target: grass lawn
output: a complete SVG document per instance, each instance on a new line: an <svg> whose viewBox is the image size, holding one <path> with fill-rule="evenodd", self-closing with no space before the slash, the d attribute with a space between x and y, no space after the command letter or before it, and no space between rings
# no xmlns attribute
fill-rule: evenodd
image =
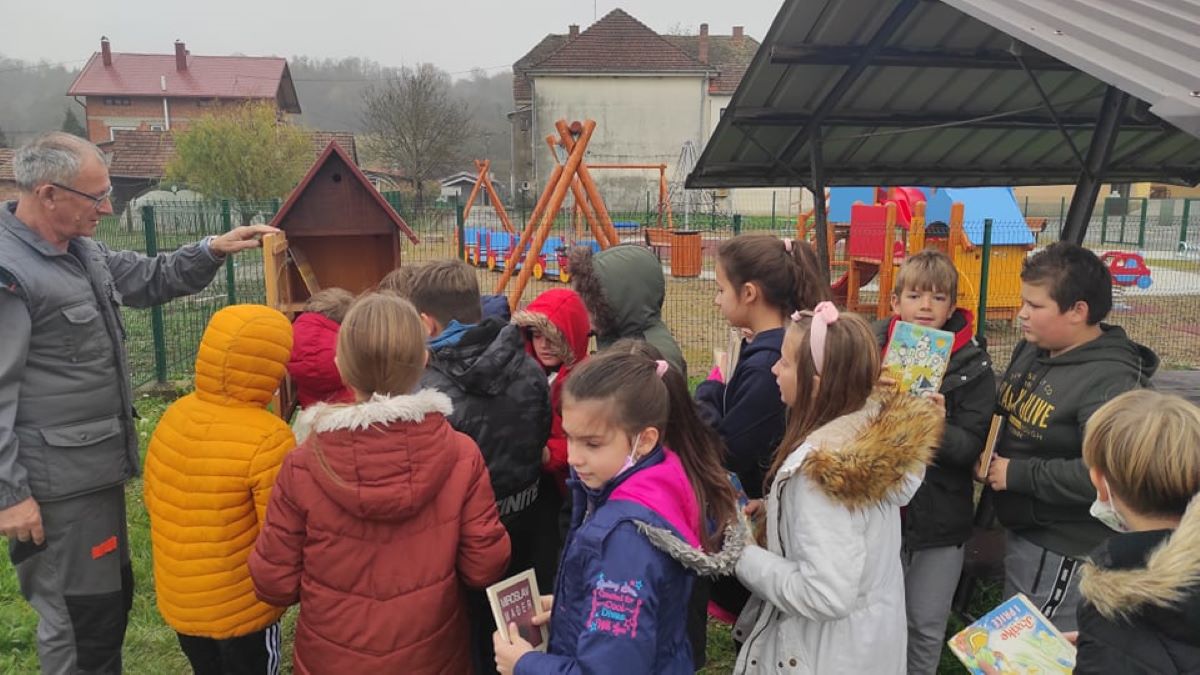
<svg viewBox="0 0 1200 675"><path fill-rule="evenodd" d="M174 632L164 624L156 608L152 574L151 547L148 518L142 498L142 482L134 479L128 485L126 491L132 560L136 582L135 598L124 648L124 664L126 673L154 675L185 674L191 670L178 646ZM36 673L38 669L35 635L37 616L20 595L14 572L6 555L0 557L0 673ZM729 628L710 621L708 640L708 665L699 672L714 675L731 672L736 656ZM163 399L146 396L140 399L137 406L142 418L137 424L143 450L167 403ZM297 610L293 609L284 618L284 673L291 673L291 646ZM1000 595L994 588L986 587L973 604L972 610L978 611L996 605ZM956 661L945 651L940 673L962 673ZM952 623L953 631L962 627L956 623Z"/></svg>

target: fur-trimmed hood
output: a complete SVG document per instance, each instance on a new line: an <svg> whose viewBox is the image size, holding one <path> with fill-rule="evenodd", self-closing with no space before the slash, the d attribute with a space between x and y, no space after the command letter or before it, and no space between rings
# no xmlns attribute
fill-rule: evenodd
<svg viewBox="0 0 1200 675"><path fill-rule="evenodd" d="M882 392L874 395L860 411L842 417L814 431L805 442L814 446L801 463L800 470L833 500L851 509L858 509L889 501L907 502L918 485L907 479L914 475L920 475L931 460L941 440L945 422L939 410L929 401L904 393Z"/></svg>
<svg viewBox="0 0 1200 675"><path fill-rule="evenodd" d="M396 521L408 518L426 505L451 473L456 455L446 450L465 439L451 428L445 417L453 410L449 397L435 390L425 389L410 395L393 396L375 395L366 401L347 405L318 405L303 412L297 422L297 435L305 440L296 452L304 453L313 478L329 498L356 517L371 520Z"/></svg>
<svg viewBox="0 0 1200 675"><path fill-rule="evenodd" d="M1143 566L1124 566L1102 567L1092 562L1085 563L1080 584L1081 594L1105 617L1111 620L1120 619L1142 611L1163 609L1181 610L1195 623L1190 627L1200 632L1200 495L1193 498L1177 529L1150 553ZM1111 541L1105 546L1110 552L1115 542Z"/></svg>
<svg viewBox="0 0 1200 675"><path fill-rule="evenodd" d="M566 368L570 368L587 356L590 323L587 310L578 294L569 289L559 288L546 291L533 300L526 308L513 314L512 323L522 328L537 330L547 339L555 354ZM527 343L528 351L536 359L531 343Z"/></svg>

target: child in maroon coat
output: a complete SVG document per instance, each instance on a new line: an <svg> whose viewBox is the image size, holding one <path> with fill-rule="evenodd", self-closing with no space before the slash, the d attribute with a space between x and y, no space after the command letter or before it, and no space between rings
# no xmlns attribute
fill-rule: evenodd
<svg viewBox="0 0 1200 675"><path fill-rule="evenodd" d="M296 388L298 404L304 409L321 402L336 403L353 402L353 395L345 385L334 362L334 358L340 325L355 296L342 288L328 288L320 291L313 295L306 304L303 312L293 324L293 350L286 368Z"/></svg>
<svg viewBox="0 0 1200 675"><path fill-rule="evenodd" d="M488 471L477 444L446 421L453 407L446 394L417 387L427 356L422 323L411 303L391 294L364 295L349 311L337 346L338 366L356 398L352 404L317 404L300 415L297 428L304 441L285 458L271 495L264 524L248 563L256 595L270 605L285 606L300 602L302 609L296 627L293 672L299 675L314 673L396 673L437 675L470 672L469 623L466 588L483 588L501 579L510 562L510 539L499 517Z"/></svg>

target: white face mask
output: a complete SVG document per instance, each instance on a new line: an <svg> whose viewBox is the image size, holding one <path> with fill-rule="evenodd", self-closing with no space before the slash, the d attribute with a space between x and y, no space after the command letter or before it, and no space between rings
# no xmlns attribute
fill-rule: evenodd
<svg viewBox="0 0 1200 675"><path fill-rule="evenodd" d="M615 478L621 475L630 469L634 465L636 458L635 453L639 443L640 443L641 434L640 432L632 439L630 453L627 457L622 467L614 476Z"/></svg>
<svg viewBox="0 0 1200 675"><path fill-rule="evenodd" d="M1116 510L1111 501L1103 501L1097 498L1091 506L1089 511L1090 515L1098 520L1111 529L1121 533L1129 532L1129 527ZM1106 479L1102 479L1106 490L1109 494L1111 499L1112 492L1107 483Z"/></svg>

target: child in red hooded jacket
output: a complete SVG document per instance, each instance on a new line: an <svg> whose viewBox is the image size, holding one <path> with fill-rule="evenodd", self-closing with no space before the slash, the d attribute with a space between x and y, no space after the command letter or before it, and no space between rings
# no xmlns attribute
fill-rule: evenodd
<svg viewBox="0 0 1200 675"><path fill-rule="evenodd" d="M543 292L523 310L514 313L512 322L524 330L527 350L546 372L550 385L552 420L550 437L543 452L543 473L535 508L539 523L535 557L535 568L540 584L552 584L562 541L569 519L560 518L566 493L567 463L567 440L562 426L561 405L563 386L571 371L587 358L590 326L587 310L580 297L571 289L557 288Z"/></svg>
<svg viewBox="0 0 1200 675"><path fill-rule="evenodd" d="M317 292L308 300L303 311L293 324L293 350L287 366L287 371L296 387L297 401L302 408L308 408L317 403L347 403L354 400L353 395L345 385L334 362L334 357L340 325L347 311L354 300L354 295L342 288L329 288Z"/></svg>

